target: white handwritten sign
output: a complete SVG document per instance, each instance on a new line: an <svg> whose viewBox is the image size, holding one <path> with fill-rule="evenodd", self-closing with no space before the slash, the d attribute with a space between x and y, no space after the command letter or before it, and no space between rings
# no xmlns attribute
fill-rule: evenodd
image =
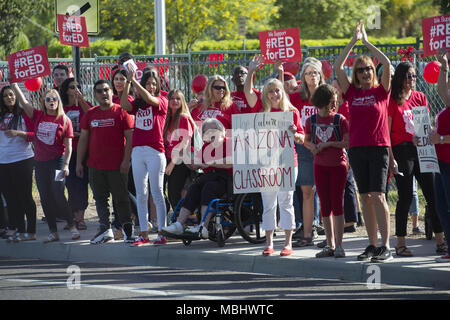
<svg viewBox="0 0 450 320"><path fill-rule="evenodd" d="M428 111L426 106L412 108L413 115L415 136L419 137L419 142L417 146L417 150L420 166L420 170L422 173L431 172L440 172L436 153L434 145L430 142L429 135L432 130L429 116Z"/></svg>
<svg viewBox="0 0 450 320"><path fill-rule="evenodd" d="M273 112L269 113L238 114L232 115L233 141L233 176L234 194L243 193L277 191L291 191L295 189L294 144L293 134L287 129L293 122L293 116L292 112Z"/></svg>

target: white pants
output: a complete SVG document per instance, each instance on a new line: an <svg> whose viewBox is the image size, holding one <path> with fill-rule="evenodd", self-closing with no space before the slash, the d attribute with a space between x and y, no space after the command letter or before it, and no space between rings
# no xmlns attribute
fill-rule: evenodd
<svg viewBox="0 0 450 320"><path fill-rule="evenodd" d="M166 214L166 207L163 190L164 180L164 176L166 165L166 161L165 154L147 146L138 146L133 148L132 153L132 167L134 182L136 190L137 207L140 229L142 231L148 231L148 183L149 183L152 196L156 207L157 214L158 232L167 225Z"/></svg>
<svg viewBox="0 0 450 320"><path fill-rule="evenodd" d="M262 229L267 231L272 230L276 230L277 226L277 219L276 215L277 207L277 202L280 209L280 228L286 230L294 230L296 226L295 221L295 214L294 210L293 201L294 191L284 191L282 192L261 192L263 207L263 214ZM297 168L295 168L295 177L297 177Z"/></svg>

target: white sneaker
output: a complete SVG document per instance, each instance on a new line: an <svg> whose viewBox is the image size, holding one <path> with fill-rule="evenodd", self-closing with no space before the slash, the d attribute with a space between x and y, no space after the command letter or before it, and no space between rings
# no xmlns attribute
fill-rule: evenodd
<svg viewBox="0 0 450 320"><path fill-rule="evenodd" d="M106 230L101 228L99 231L90 241L91 244L99 244L108 242L114 240L114 236L113 232L111 228L107 229Z"/></svg>
<svg viewBox="0 0 450 320"><path fill-rule="evenodd" d="M186 230L186 232L191 233L199 233L200 231L200 225L195 226L189 227ZM206 239L208 239L209 235L207 228L203 226L201 233L201 238Z"/></svg>
<svg viewBox="0 0 450 320"><path fill-rule="evenodd" d="M181 235L183 232L183 226L178 222L176 222L166 227L162 228L162 232L163 231L166 233L176 235Z"/></svg>

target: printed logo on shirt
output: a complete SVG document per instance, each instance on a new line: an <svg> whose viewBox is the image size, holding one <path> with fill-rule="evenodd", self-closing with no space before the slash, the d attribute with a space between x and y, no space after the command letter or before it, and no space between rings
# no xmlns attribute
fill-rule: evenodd
<svg viewBox="0 0 450 320"><path fill-rule="evenodd" d="M318 111L318 109L314 106L304 106L301 111L301 118L302 126L305 127L306 121L310 116L317 113Z"/></svg>
<svg viewBox="0 0 450 320"><path fill-rule="evenodd" d="M107 119L93 120L91 122L91 127L93 128L97 128L112 127L115 125L115 121L112 117L111 119Z"/></svg>
<svg viewBox="0 0 450 320"><path fill-rule="evenodd" d="M413 115L411 110L405 110L402 116L403 119L405 123L405 129L407 133L414 135L415 131L414 130L414 126Z"/></svg>
<svg viewBox="0 0 450 320"><path fill-rule="evenodd" d="M322 142L327 142L331 137L333 133L333 127L331 123L331 126L326 126L326 130L322 130L322 127L325 125L320 125L316 126L316 137Z"/></svg>
<svg viewBox="0 0 450 320"><path fill-rule="evenodd" d="M48 122L40 122L36 134L36 136L39 140L45 144L49 145L53 145L55 140L57 128L58 128L58 123Z"/></svg>
<svg viewBox="0 0 450 320"><path fill-rule="evenodd" d="M0 124L0 130L8 130L8 126L13 117L14 116L10 113L6 115L4 116L6 117L4 117L2 122Z"/></svg>
<svg viewBox="0 0 450 320"><path fill-rule="evenodd" d="M375 96L371 95L372 96L368 96L357 98L355 98L352 103L352 106L373 106L376 102Z"/></svg>
<svg viewBox="0 0 450 320"><path fill-rule="evenodd" d="M223 113L219 110L206 110L200 114L199 117L202 121L203 120L210 118L216 118L220 116L223 116Z"/></svg>
<svg viewBox="0 0 450 320"><path fill-rule="evenodd" d="M247 107L247 106L245 102L242 98L238 97L234 96L236 97L233 97L233 101L237 107L240 113L241 112L243 112L241 111Z"/></svg>
<svg viewBox="0 0 450 320"><path fill-rule="evenodd" d="M152 129L153 127L153 115L152 108L149 108L145 109L139 109L139 110L136 114L136 118L135 127L139 129L148 131Z"/></svg>
<svg viewBox="0 0 450 320"><path fill-rule="evenodd" d="M71 110L67 112L66 113L67 117L71 120L73 129L73 131L78 132L80 131L79 125L80 111L76 110Z"/></svg>

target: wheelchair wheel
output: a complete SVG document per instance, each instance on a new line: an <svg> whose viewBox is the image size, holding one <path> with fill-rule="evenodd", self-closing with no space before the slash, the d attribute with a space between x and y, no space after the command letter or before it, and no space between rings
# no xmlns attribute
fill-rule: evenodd
<svg viewBox="0 0 450 320"><path fill-rule="evenodd" d="M216 228L216 213L210 213L211 217L208 226L209 239L214 242L218 242L218 245L222 247L227 239L233 235L236 229L236 226L233 221L232 213L228 210L223 210L221 213L221 225L219 229ZM223 245L220 243L223 242Z"/></svg>
<svg viewBox="0 0 450 320"><path fill-rule="evenodd" d="M250 243L259 244L265 242L266 239L265 234L261 227L262 223L263 207L261 195L260 193L250 193L248 194L240 194L236 199L234 206L234 221L238 231L242 237ZM277 206L277 223L279 220L279 209Z"/></svg>

